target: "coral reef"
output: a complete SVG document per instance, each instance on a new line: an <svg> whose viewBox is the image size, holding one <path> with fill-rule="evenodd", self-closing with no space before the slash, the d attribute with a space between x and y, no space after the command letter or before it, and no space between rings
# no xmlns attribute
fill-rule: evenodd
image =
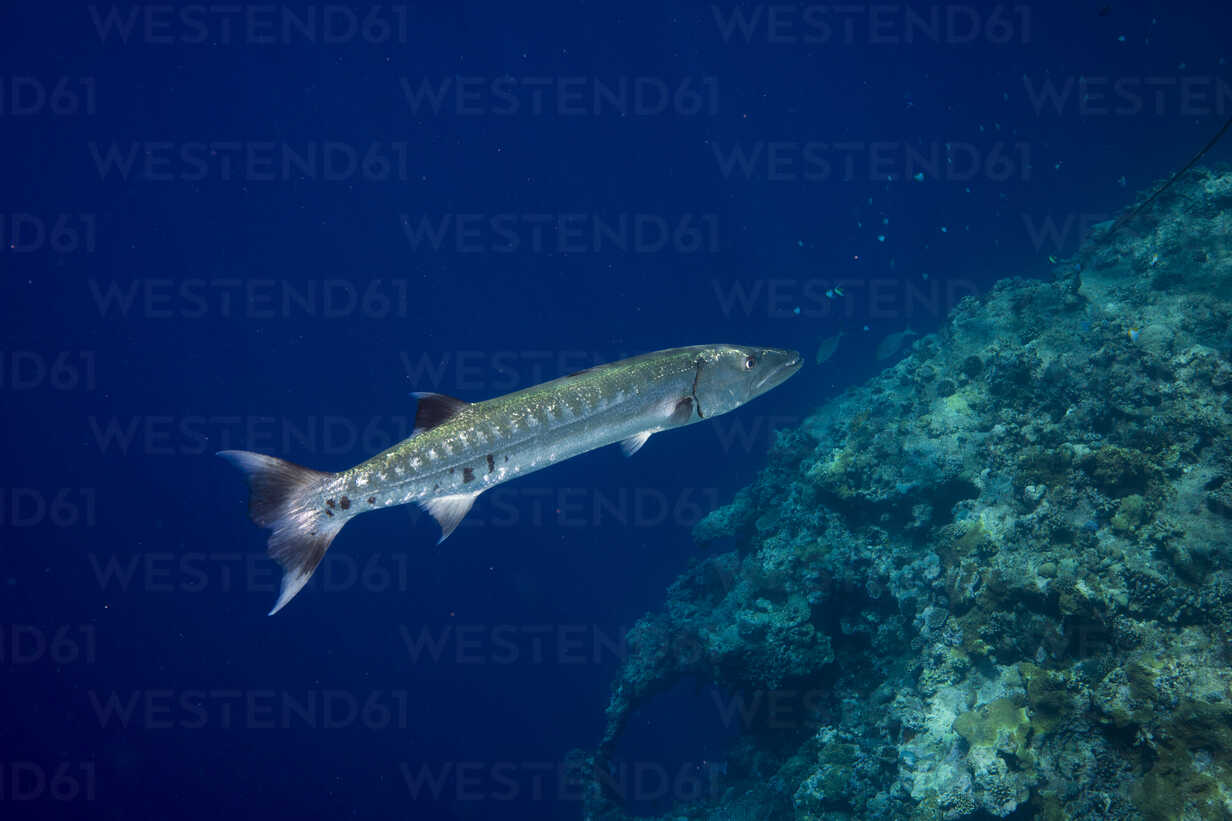
<svg viewBox="0 0 1232 821"><path fill-rule="evenodd" d="M613 689L602 746L585 760L595 784L585 806L590 818L630 817L599 775L633 712L685 676L701 676L752 705L757 693L798 699L786 721L767 711L746 711L716 790L702 800L677 805L668 817L693 819L1232 818L1232 173L1203 170L1187 175L1147 212L1113 235L1099 225L1074 259L1058 264L1053 281L1007 279L981 298L962 301L937 333L914 341L910 355L871 382L827 403L797 429L782 433L757 481L695 527L697 542L718 552L692 566L669 590L665 608L638 622Z"/></svg>

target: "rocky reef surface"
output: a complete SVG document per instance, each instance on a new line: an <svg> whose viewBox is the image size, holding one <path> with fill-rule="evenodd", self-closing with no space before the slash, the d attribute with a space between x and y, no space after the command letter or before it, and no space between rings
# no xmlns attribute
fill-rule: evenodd
<svg viewBox="0 0 1232 821"><path fill-rule="evenodd" d="M1053 281L1012 278L958 305L937 333L917 340L908 356L867 385L847 391L778 439L758 480L696 526L695 540L712 551L671 586L665 607L636 624L607 709L607 731L599 750L576 761L589 786L585 815L598 820L632 817L605 774L622 730L635 711L684 678L700 677L740 700L740 733L711 791L665 816L676 819L1232 818L1232 172L1192 171L1126 227L1098 226L1074 258L1057 264Z"/></svg>

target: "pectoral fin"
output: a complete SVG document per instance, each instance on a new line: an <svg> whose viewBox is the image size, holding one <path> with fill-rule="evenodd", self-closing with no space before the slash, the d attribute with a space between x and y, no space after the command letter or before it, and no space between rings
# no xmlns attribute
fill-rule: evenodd
<svg viewBox="0 0 1232 821"><path fill-rule="evenodd" d="M621 441L620 445L626 457L630 457L636 453L645 443L651 435L651 431L646 431L627 438Z"/></svg>
<svg viewBox="0 0 1232 821"><path fill-rule="evenodd" d="M449 495L427 500L421 503L422 507L437 520L442 532L437 544L443 542L453 531L470 510L478 493Z"/></svg>
<svg viewBox="0 0 1232 821"><path fill-rule="evenodd" d="M675 404L668 419L668 423L672 425L680 425L689 421L693 414L694 408L694 399L691 397L685 397L678 400Z"/></svg>

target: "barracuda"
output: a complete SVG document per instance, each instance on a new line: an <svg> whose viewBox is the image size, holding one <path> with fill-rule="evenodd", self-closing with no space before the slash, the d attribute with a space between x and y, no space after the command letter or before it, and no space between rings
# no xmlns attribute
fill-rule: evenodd
<svg viewBox="0 0 1232 821"><path fill-rule="evenodd" d="M420 503L440 524L442 541L454 530L483 490L597 448L619 442L628 456L636 452L653 433L698 422L731 411L783 382L799 369L802 359L795 351L719 344L668 349L590 368L501 397L473 403L434 393L420 393L414 430L409 438L358 465L337 473L320 473L274 457L246 451L219 452L248 475L251 519L271 531L267 550L284 570L279 597L270 614L278 612L304 587L333 540L348 520L366 511L410 503Z"/></svg>

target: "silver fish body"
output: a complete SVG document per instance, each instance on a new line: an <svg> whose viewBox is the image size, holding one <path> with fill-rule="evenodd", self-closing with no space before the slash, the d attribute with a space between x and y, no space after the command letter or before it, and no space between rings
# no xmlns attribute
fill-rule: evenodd
<svg viewBox="0 0 1232 821"><path fill-rule="evenodd" d="M351 518L365 511L410 503L422 504L440 523L443 539L454 529L483 490L594 449L620 441L630 456L654 433L707 419L732 410L786 380L800 368L801 357L792 351L731 345L708 345L670 349L602 365L492 399L470 403L437 394L421 394L415 431L410 437L358 465L338 473L320 473L268 456L240 450L220 453L248 473L252 493L250 512L256 524L272 529L268 550L285 570L279 598L271 613L278 611L304 586L340 528Z"/></svg>

